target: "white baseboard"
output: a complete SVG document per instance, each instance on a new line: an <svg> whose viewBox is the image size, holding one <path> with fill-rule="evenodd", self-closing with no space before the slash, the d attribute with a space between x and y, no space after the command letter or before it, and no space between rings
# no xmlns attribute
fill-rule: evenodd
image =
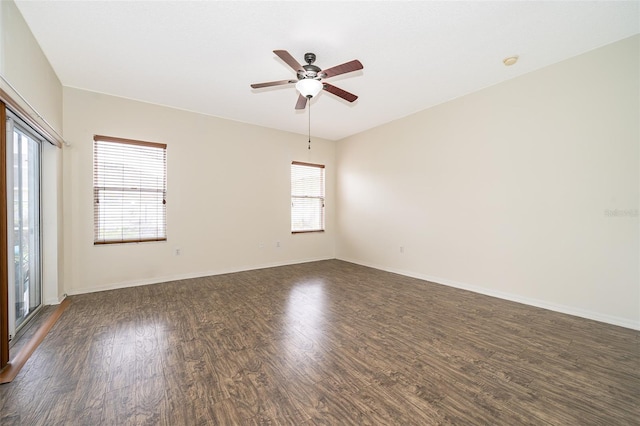
<svg viewBox="0 0 640 426"><path fill-rule="evenodd" d="M172 275L136 280L111 283L105 285L94 287L88 287L76 289L72 289L68 291L68 295L75 295L133 287L156 284L173 281L198 278L261 269L275 267L334 259L332 258L313 258L281 262L277 262L255 265L249 265L218 270ZM60 300L54 304L61 303Z"/></svg>
<svg viewBox="0 0 640 426"><path fill-rule="evenodd" d="M579 308L526 297L515 294L498 291L478 286L468 284L433 276L376 265L354 259L346 258L338 258L341 260L372 268L394 273L435 283L469 291L485 295L541 308L561 313L597 321L630 329L640 330L640 322L587 310Z"/></svg>
<svg viewBox="0 0 640 426"><path fill-rule="evenodd" d="M65 292L64 294L63 294L57 298L50 298L45 301L45 305L58 305L60 304L66 299L67 295Z"/></svg>

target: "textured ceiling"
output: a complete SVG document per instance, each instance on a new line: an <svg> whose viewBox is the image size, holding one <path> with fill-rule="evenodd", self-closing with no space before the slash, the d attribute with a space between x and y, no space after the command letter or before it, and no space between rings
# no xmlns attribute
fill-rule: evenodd
<svg viewBox="0 0 640 426"><path fill-rule="evenodd" d="M17 1L16 3L63 85L159 104L268 127L307 134L307 112L294 110L297 94L293 86L253 90L249 84L295 78L295 73L271 51L286 49L302 64L304 52L315 52L321 69L359 58L365 69L327 80L331 83L360 96L352 105L324 91L312 101L312 136L337 140L345 137L627 37L640 32L640 2L530 1L497 2L375 1L343 2L193 1L48 1ZM519 54L518 64L505 68L501 59Z"/></svg>

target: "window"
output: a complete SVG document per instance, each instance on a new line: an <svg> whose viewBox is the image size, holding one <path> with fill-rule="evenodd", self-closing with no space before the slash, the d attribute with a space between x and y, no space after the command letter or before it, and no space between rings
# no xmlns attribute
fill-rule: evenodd
<svg viewBox="0 0 640 426"><path fill-rule="evenodd" d="M325 186L324 184L325 166L321 165L298 162L293 161L291 167L291 227L292 233L313 232L324 231L324 208Z"/></svg>
<svg viewBox="0 0 640 426"><path fill-rule="evenodd" d="M94 140L94 244L125 243L131 242L162 241L166 240L166 144L161 144L95 135Z"/></svg>

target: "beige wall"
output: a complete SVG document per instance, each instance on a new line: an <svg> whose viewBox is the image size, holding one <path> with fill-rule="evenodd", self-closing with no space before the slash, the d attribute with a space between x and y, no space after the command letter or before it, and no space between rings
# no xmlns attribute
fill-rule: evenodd
<svg viewBox="0 0 640 426"><path fill-rule="evenodd" d="M0 4L0 76L0 87L25 111L29 114L29 119L33 120L50 132L62 133L62 86L56 75L15 5L12 1L2 0ZM49 304L58 303L64 295L64 279L62 272L62 150L47 144L43 145L42 159L43 165L42 172L43 254L43 287L44 303Z"/></svg>
<svg viewBox="0 0 640 426"><path fill-rule="evenodd" d="M310 152L303 136L198 114L70 88L64 88L64 119L65 137L73 146L64 150L65 176L65 265L66 289L69 294L133 285L320 259L334 258L335 223L334 219L335 153L334 142L314 139ZM92 144L94 134L166 143L168 159L168 242L99 246L93 246ZM290 235L290 164L292 160L326 164L327 192L326 233ZM175 248L181 248L182 255L175 255Z"/></svg>
<svg viewBox="0 0 640 426"><path fill-rule="evenodd" d="M640 328L639 231L639 44L640 37L636 36L342 140L337 145L338 234L336 252L338 258L480 292L634 328Z"/></svg>
<svg viewBox="0 0 640 426"><path fill-rule="evenodd" d="M13 88L35 109L31 118L37 121L42 125L42 117L57 133L62 133L62 87L60 82L48 61L13 1L3 0L0 3L0 73L11 85L13 89L0 79L0 87L14 97ZM31 109L21 99L15 96L14 100L27 110Z"/></svg>

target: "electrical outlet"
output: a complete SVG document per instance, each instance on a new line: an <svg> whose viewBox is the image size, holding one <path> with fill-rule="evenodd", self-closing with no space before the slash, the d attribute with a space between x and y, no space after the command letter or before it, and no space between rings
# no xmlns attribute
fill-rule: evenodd
<svg viewBox="0 0 640 426"><path fill-rule="evenodd" d="M276 248L280 248L281 246L281 245L280 241L277 241L276 244Z"/></svg>
<svg viewBox="0 0 640 426"><path fill-rule="evenodd" d="M404 254L404 246L400 246L400 253L403 254Z"/></svg>
<svg viewBox="0 0 640 426"><path fill-rule="evenodd" d="M175 254L176 256L180 256L182 253L181 248L177 247L175 249Z"/></svg>

